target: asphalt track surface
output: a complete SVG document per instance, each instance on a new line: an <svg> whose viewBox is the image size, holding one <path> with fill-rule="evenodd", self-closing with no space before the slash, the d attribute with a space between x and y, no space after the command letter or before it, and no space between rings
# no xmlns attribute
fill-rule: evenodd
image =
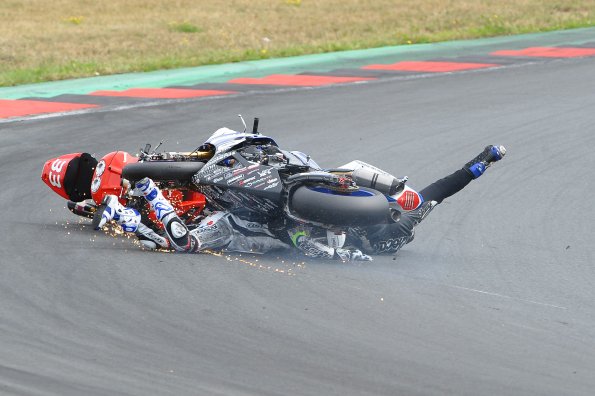
<svg viewBox="0 0 595 396"><path fill-rule="evenodd" d="M595 59L585 58L403 80L399 79L318 89L304 89L186 101L179 103L0 124L0 208L0 394L23 395L592 395L595 388L595 264L593 204L595 156ZM356 158L374 163L397 175L409 175L412 186L420 188L456 169L491 142L507 145L508 156L460 193L444 202L418 228L415 241L394 256L377 256L372 263L345 263L305 260L298 257L186 255L140 251L130 239L97 233L64 208L64 203L38 179L44 160L60 154L85 150L101 155L117 148L134 152L145 143L168 139L165 150L193 148L219 126L239 127L236 113L261 117L261 129L276 137L282 146L308 152L324 166L337 166Z"/></svg>

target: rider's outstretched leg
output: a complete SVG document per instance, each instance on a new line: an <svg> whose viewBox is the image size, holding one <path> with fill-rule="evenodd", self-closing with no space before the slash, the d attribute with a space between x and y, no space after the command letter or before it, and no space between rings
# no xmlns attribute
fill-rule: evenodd
<svg viewBox="0 0 595 396"><path fill-rule="evenodd" d="M468 185L471 181L480 177L491 164L502 159L506 155L506 150L503 146L489 145L482 152L464 165L463 168L431 184L420 191L420 193L425 201L435 201L439 203L458 192Z"/></svg>
<svg viewBox="0 0 595 396"><path fill-rule="evenodd" d="M415 226L422 222L437 204L460 191L473 180L481 176L491 164L503 158L506 153L504 146L489 145L481 153L465 164L463 168L431 184L419 192L425 201L418 209L402 214L398 221L394 223L353 229L349 229L350 241L368 253L374 254L383 253L395 253L406 244L414 240Z"/></svg>

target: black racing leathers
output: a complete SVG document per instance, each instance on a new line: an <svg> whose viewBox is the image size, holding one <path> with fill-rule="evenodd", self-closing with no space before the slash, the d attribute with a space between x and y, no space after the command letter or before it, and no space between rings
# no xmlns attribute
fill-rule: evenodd
<svg viewBox="0 0 595 396"><path fill-rule="evenodd" d="M420 191L420 195L424 198L424 202L418 209L401 215L399 221L388 224L377 225L369 227L361 227L349 229L348 238L347 242L352 244L363 251L368 254L395 253L405 245L414 239L415 231L415 227L424 220L433 209L437 205L447 198L453 195L461 190L470 183L473 179L472 175L464 169L461 169L431 184Z"/></svg>

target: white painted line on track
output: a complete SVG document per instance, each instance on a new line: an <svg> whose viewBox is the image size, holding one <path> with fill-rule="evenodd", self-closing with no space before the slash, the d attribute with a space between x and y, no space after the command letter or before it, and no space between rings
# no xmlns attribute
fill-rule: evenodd
<svg viewBox="0 0 595 396"><path fill-rule="evenodd" d="M437 283L441 285L452 288L469 291L482 294L513 300L532 304L550 307L560 309L567 310L568 308L556 305L545 303L519 298L514 297L492 292L469 288L464 287L455 285Z"/></svg>

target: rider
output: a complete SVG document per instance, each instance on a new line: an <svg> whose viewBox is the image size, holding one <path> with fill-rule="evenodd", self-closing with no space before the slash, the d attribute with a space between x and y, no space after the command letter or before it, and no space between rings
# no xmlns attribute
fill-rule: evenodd
<svg viewBox="0 0 595 396"><path fill-rule="evenodd" d="M502 159L506 153L505 147L500 145L489 145L479 154L465 164L462 168L447 176L432 183L418 192L424 201L420 207L410 212L403 214L397 222L383 224L360 228L352 228L348 234L348 242L369 254L395 253L406 244L414 240L415 228L430 212L433 208L447 198L460 191L473 180L479 178L491 164Z"/></svg>
<svg viewBox="0 0 595 396"><path fill-rule="evenodd" d="M304 225L293 224L286 228L283 233L269 229L268 225L244 220L230 212L214 212L203 219L196 228L190 230L176 214L174 208L151 179L145 178L136 184L136 193L143 195L164 226L165 236L159 235L151 228L141 222L141 214L135 209L127 208L120 204L116 196L107 196L104 202L105 206L97 212L95 222L98 229L113 218L126 231L135 233L143 245L150 248L167 248L185 252L196 252L207 249L224 249L230 251L264 253L270 250L295 246L307 256L339 259L344 261L363 260L372 260L368 254L395 253L403 246L413 240L415 228L430 212L434 207L445 199L461 190L473 180L481 176L491 164L503 158L506 152L503 146L491 145L457 171L431 184L419 192L424 202L415 210L402 214L397 222L365 227L356 227L348 229L345 247L349 248L331 246L311 237L311 229Z"/></svg>

